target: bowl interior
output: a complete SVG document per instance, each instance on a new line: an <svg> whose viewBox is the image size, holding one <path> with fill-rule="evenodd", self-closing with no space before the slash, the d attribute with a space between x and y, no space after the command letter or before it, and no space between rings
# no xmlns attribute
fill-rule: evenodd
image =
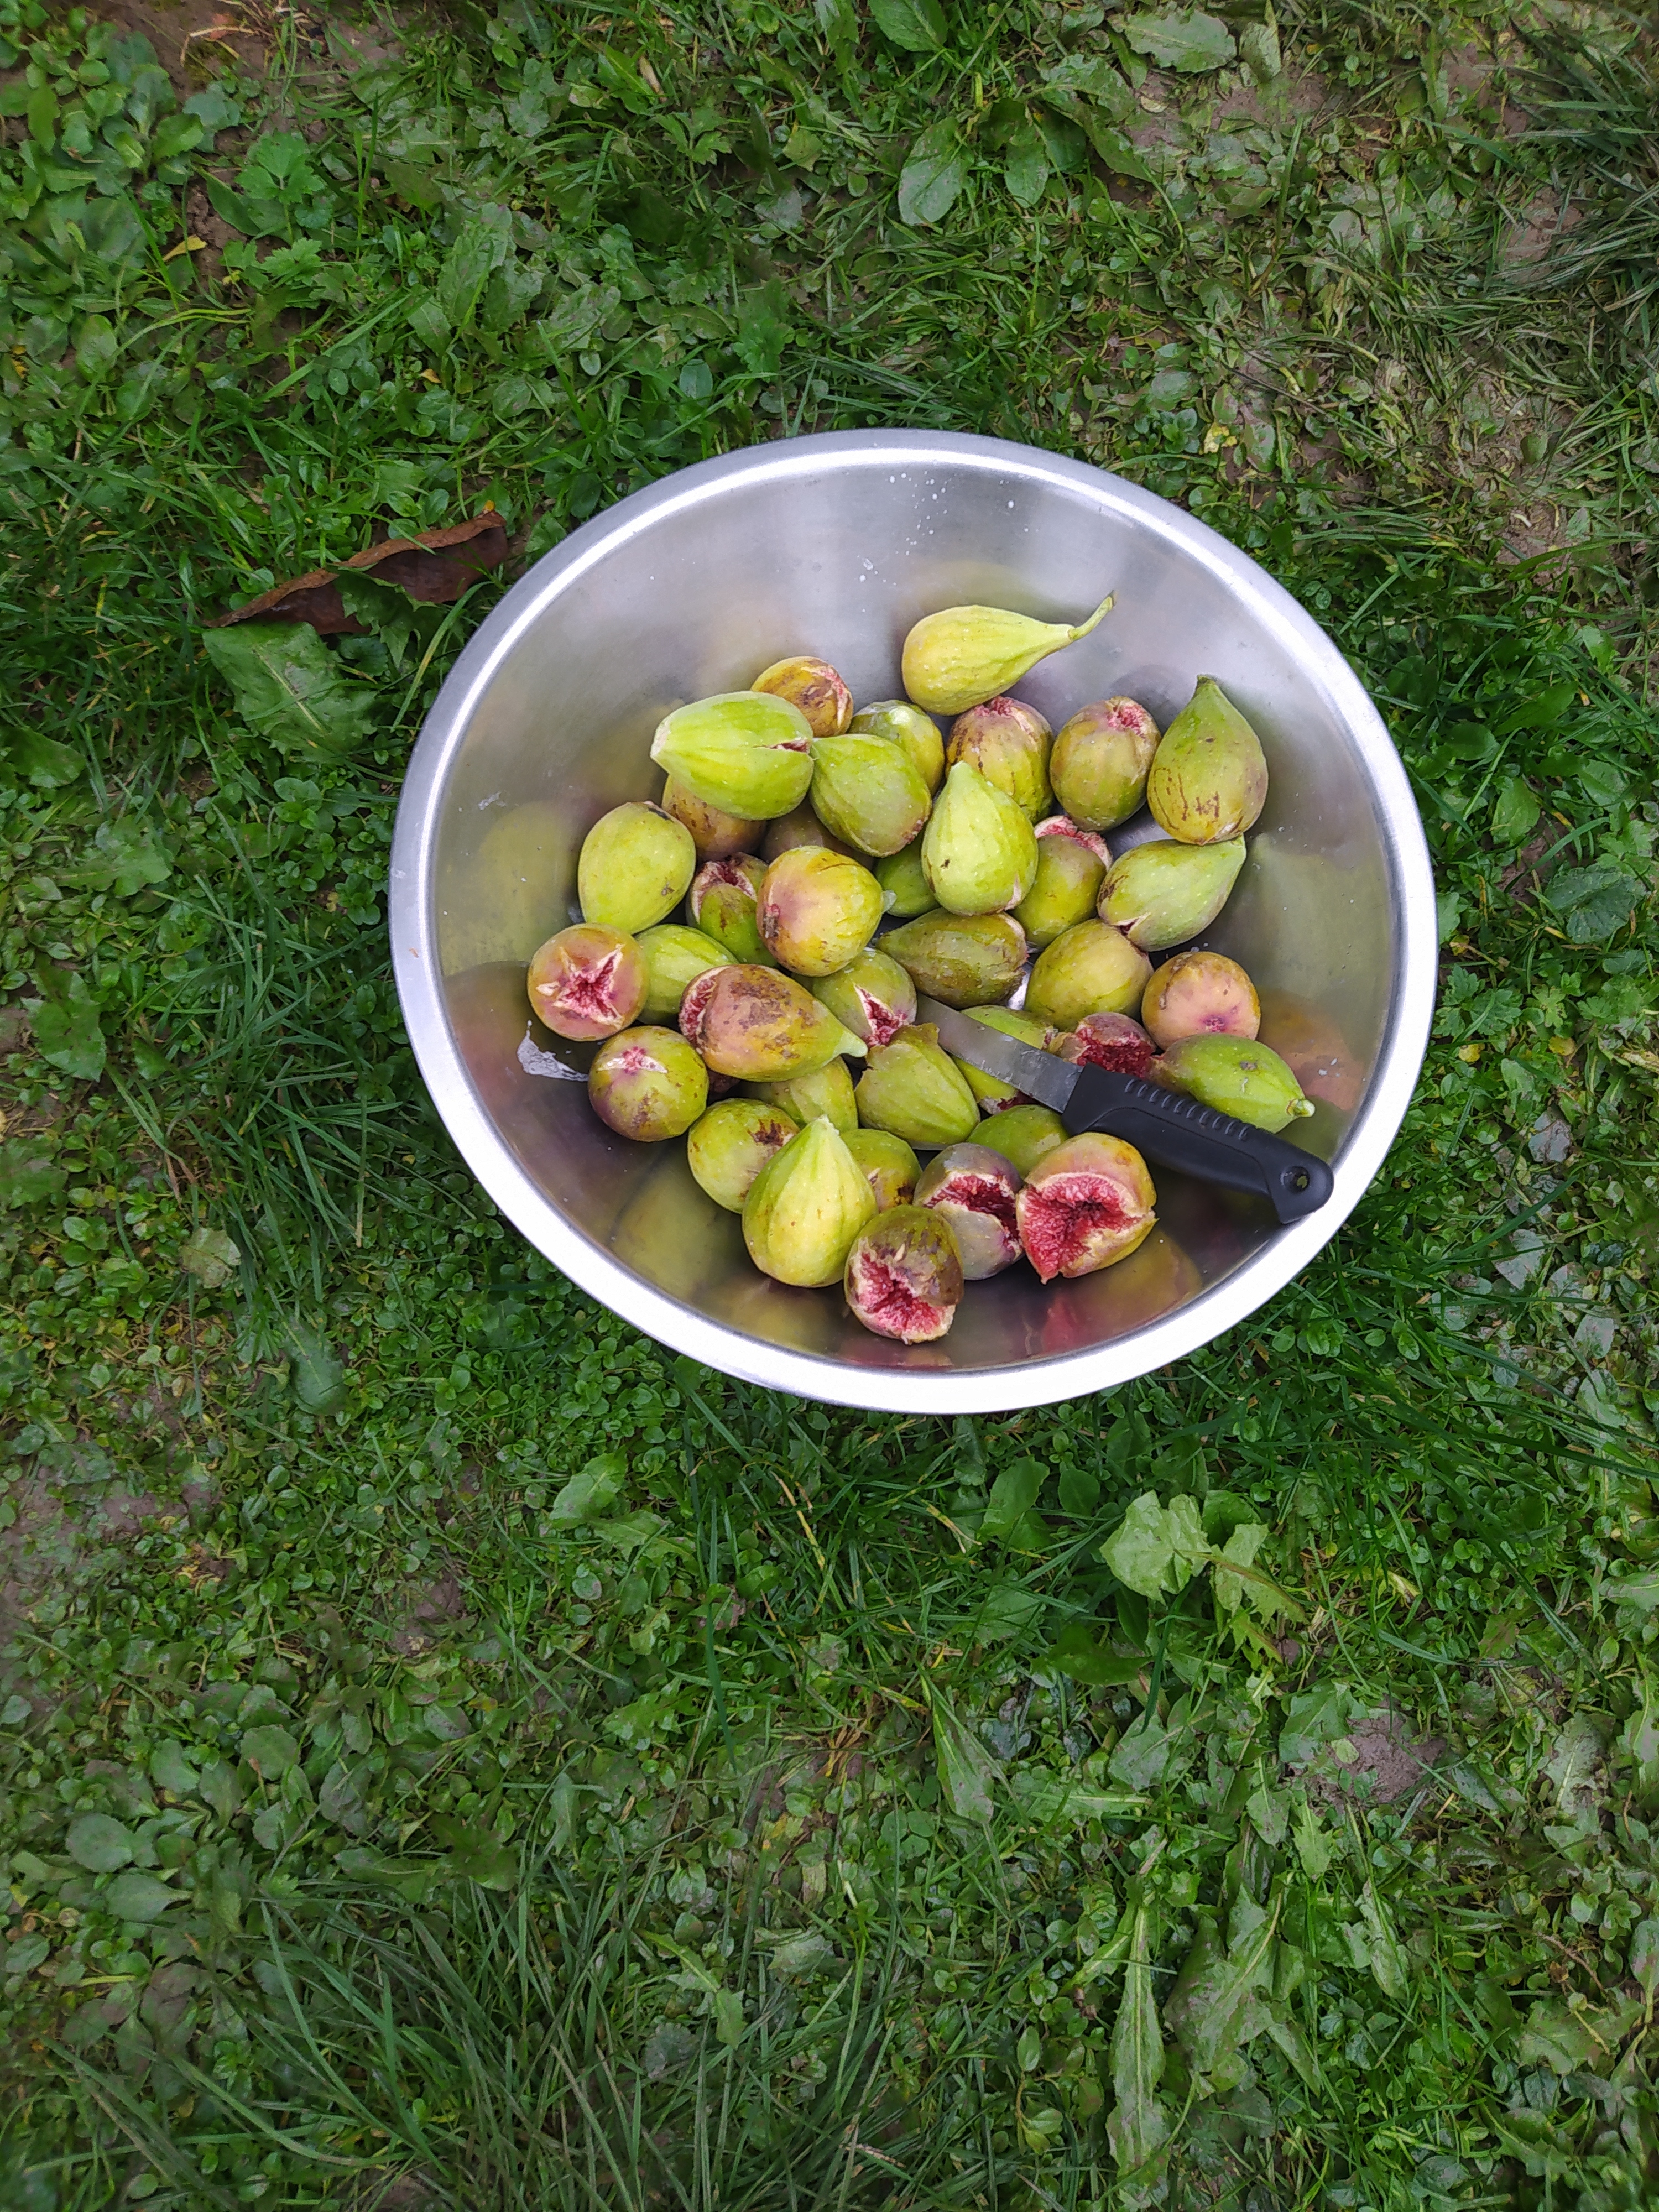
<svg viewBox="0 0 1659 2212"><path fill-rule="evenodd" d="M1396 866L1376 778L1383 736L1334 654L1310 653L1310 628L1274 585L1179 510L1101 473L989 445L943 459L827 440L761 449L737 471L693 471L591 525L516 586L453 676L423 744L438 742L419 857L447 1030L477 1110L546 1211L509 1208L530 1236L569 1267L572 1234L629 1275L732 1333L734 1371L764 1372L741 1348L769 1345L854 1369L980 1375L1119 1344L1237 1273L1279 1234L1264 1205L1158 1172L1159 1229L1132 1259L1093 1278L1042 1288L1025 1266L970 1288L950 1336L908 1349L866 1334L832 1291L793 1291L764 1280L746 1260L738 1222L697 1190L678 1143L642 1147L611 1134L590 1110L583 1087L553 1071L583 1056L530 1021L522 975L536 945L574 917L575 858L586 830L611 805L661 790L647 748L660 716L684 701L744 685L767 662L796 651L830 659L862 702L897 695L902 637L919 616L953 603L981 602L1077 621L1110 590L1116 605L1091 636L1039 665L1017 688L1056 726L1085 702L1127 692L1167 724L1202 673L1216 676L1257 727L1270 762L1271 789L1238 888L1204 942L1242 961L1262 994L1262 1036L1294 1065L1318 1109L1297 1139L1330 1159L1365 1100L1387 1035L1399 963ZM1154 830L1145 817L1113 836L1118 848Z"/></svg>

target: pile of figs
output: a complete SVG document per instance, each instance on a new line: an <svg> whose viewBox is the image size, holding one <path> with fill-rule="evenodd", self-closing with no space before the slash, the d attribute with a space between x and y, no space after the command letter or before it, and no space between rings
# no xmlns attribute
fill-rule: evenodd
<svg viewBox="0 0 1659 2212"><path fill-rule="evenodd" d="M1166 730L1127 696L1085 704L1057 731L1009 690L1038 660L1093 629L1111 602L1073 628L981 606L953 607L917 623L902 649L903 696L860 708L829 663L803 655L769 665L747 690L696 701L664 718L650 750L667 778L659 802L627 801L594 823L580 852L580 921L539 947L527 970L532 1010L560 1037L596 1042L587 1082L592 1108L612 1131L641 1143L685 1137L690 1173L711 1199L737 1213L755 1266L781 1284L842 1287L848 1308L871 1331L912 1344L944 1335L969 1283L1027 1261L1043 1281L1092 1273L1132 1253L1154 1225L1155 1190L1139 1153L1103 1133L1068 1137L1059 1115L944 1050L934 1026L916 1021L919 991L1042 1049L1162 1082L1268 1131L1313 1111L1289 1066L1256 1039L1261 1007L1249 975L1229 957L1184 946L1214 921L1237 880L1268 784L1261 744L1243 714L1207 676ZM1113 856L1103 836L1145 805L1164 835Z"/></svg>

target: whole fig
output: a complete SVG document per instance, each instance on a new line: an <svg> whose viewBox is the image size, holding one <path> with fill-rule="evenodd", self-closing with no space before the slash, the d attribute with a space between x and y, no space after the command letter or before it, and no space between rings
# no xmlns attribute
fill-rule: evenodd
<svg viewBox="0 0 1659 2212"><path fill-rule="evenodd" d="M979 1108L956 1064L939 1043L937 1030L931 1024L919 1024L902 1029L890 1042L872 1051L855 1093L860 1120L865 1126L886 1130L914 1146L930 1148L963 1141L979 1127Z"/></svg>
<svg viewBox="0 0 1659 2212"><path fill-rule="evenodd" d="M825 828L809 803L805 801L769 823L760 848L761 857L768 865L785 851L803 847L816 847L855 858L851 848Z"/></svg>
<svg viewBox="0 0 1659 2212"><path fill-rule="evenodd" d="M767 826L763 819L736 817L703 804L671 776L666 778L661 806L690 830L700 861L725 859L755 850Z"/></svg>
<svg viewBox="0 0 1659 2212"><path fill-rule="evenodd" d="M1054 1033L1047 1023L1025 1012L999 1006L966 1008L969 1018L1039 1050L1048 1050ZM1029 1101L1022 1091L958 1058L956 1062L984 1115L989 1116Z"/></svg>
<svg viewBox="0 0 1659 2212"><path fill-rule="evenodd" d="M589 1100L600 1118L617 1133L637 1141L659 1141L684 1133L703 1114L708 1098L708 1072L697 1053L678 1031L656 1025L628 1029L602 1042L591 1065L588 1081Z"/></svg>
<svg viewBox="0 0 1659 2212"><path fill-rule="evenodd" d="M921 774L930 793L937 790L945 773L944 743L937 726L923 710L906 700L890 700L875 702L854 714L848 730L881 736L897 744Z"/></svg>
<svg viewBox="0 0 1659 2212"><path fill-rule="evenodd" d="M1168 1047L1151 1071L1157 1079L1197 1099L1200 1103L1272 1133L1283 1130L1292 1120L1306 1118L1316 1111L1314 1102L1304 1096L1294 1072L1276 1053L1261 1042L1235 1036L1210 1034L1181 1038Z"/></svg>
<svg viewBox="0 0 1659 2212"><path fill-rule="evenodd" d="M775 662L753 680L752 690L780 696L792 702L805 715L815 739L837 736L846 730L852 717L854 703L850 690L835 668L823 659L811 656L796 656Z"/></svg>
<svg viewBox="0 0 1659 2212"><path fill-rule="evenodd" d="M878 860L873 871L888 902L888 913L901 922L934 910L938 904L922 865L920 836L897 854Z"/></svg>
<svg viewBox="0 0 1659 2212"><path fill-rule="evenodd" d="M934 1210L949 1223L955 1238L965 1280L987 1279L1014 1263L1022 1255L1015 1200L1023 1179L1003 1154L981 1144L969 1142L951 1146L938 1152L923 1171L915 1187L916 1203Z"/></svg>
<svg viewBox="0 0 1659 2212"><path fill-rule="evenodd" d="M1050 1152L1031 1170L1015 1204L1024 1249L1042 1281L1083 1276L1126 1257L1147 1237L1154 1224L1156 1194L1142 1156L1131 1146L1109 1135L1094 1133L1073 1137Z"/></svg>
<svg viewBox="0 0 1659 2212"><path fill-rule="evenodd" d="M811 798L813 809L827 829L862 853L880 858L899 852L919 835L931 807L929 789L906 753L890 740L876 735L852 732L816 741Z"/></svg>
<svg viewBox="0 0 1659 2212"><path fill-rule="evenodd" d="M870 1332L909 1344L934 1341L949 1331L963 1291L963 1274L949 1225L936 1214L919 1206L906 1204L883 1212L860 1232L848 1254L843 1277L844 1297L852 1313Z"/></svg>
<svg viewBox="0 0 1659 2212"><path fill-rule="evenodd" d="M845 968L811 984L812 992L848 1029L873 1046L887 1043L899 1030L914 1021L916 1012L916 990L908 972L896 961L872 945L856 955Z"/></svg>
<svg viewBox="0 0 1659 2212"><path fill-rule="evenodd" d="M1101 832L1128 819L1144 803L1149 771L1160 739L1158 727L1146 709L1132 698L1118 696L1085 706L1066 720L1055 737L1048 766L1054 793L1067 815L1082 827Z"/></svg>
<svg viewBox="0 0 1659 2212"><path fill-rule="evenodd" d="M1073 1030L1086 1015L1104 1012L1123 1012L1139 1006L1151 969L1146 957L1122 932L1097 920L1080 923L1065 932L1039 955L1034 965L1026 993L1025 1011L1060 1030Z"/></svg>
<svg viewBox="0 0 1659 2212"><path fill-rule="evenodd" d="M950 768L921 838L923 871L940 906L957 915L1000 914L1018 904L1032 887L1037 864L1036 843L1030 823L1017 803L971 765L960 761Z"/></svg>
<svg viewBox="0 0 1659 2212"><path fill-rule="evenodd" d="M639 1016L647 1023L675 1023L685 989L699 976L714 968L732 964L734 957L699 929L665 922L643 931L636 941L647 965L647 989Z"/></svg>
<svg viewBox="0 0 1659 2212"><path fill-rule="evenodd" d="M762 939L757 915L759 895L766 872L762 862L749 854L743 853L705 863L692 880L687 907L694 926L739 962L765 965L775 964Z"/></svg>
<svg viewBox="0 0 1659 2212"><path fill-rule="evenodd" d="M1038 710L1016 699L1000 695L956 716L945 742L946 769L963 760L979 770L989 782L1014 799L1033 824L1047 812L1053 799L1048 767L1053 731Z"/></svg>
<svg viewBox="0 0 1659 2212"><path fill-rule="evenodd" d="M799 982L775 969L743 963L712 970L689 988L681 1006L680 1022L683 1031L715 1073L749 1081L771 1081L817 1070L839 1054L861 1058L866 1050L863 1041L849 1033Z"/></svg>
<svg viewBox="0 0 1659 2212"><path fill-rule="evenodd" d="M806 1126L763 1166L751 1185L743 1207L743 1233L750 1257L762 1272L780 1282L805 1286L823 1286L840 1279L858 1232L876 1216L878 1206L867 1179L829 1119L818 1118Z"/></svg>
<svg viewBox="0 0 1659 2212"><path fill-rule="evenodd" d="M651 757L694 797L728 814L750 819L769 819L787 813L805 798L811 779L811 726L805 714L787 699L751 690L716 695L675 710L660 721L651 746Z"/></svg>
<svg viewBox="0 0 1659 2212"><path fill-rule="evenodd" d="M1243 838L1201 846L1157 840L1132 848L1114 862L1102 884L1097 909L1102 921L1121 929L1133 943L1146 951L1160 951L1182 943L1206 928L1224 906L1243 864L1247 848Z"/></svg>
<svg viewBox="0 0 1659 2212"><path fill-rule="evenodd" d="M753 1095L785 1112L796 1125L801 1127L823 1115L845 1136L859 1127L853 1080L844 1059L837 1055L820 1068L808 1073L751 1085Z"/></svg>
<svg viewBox="0 0 1659 2212"><path fill-rule="evenodd" d="M1153 1040L1164 1049L1182 1037L1216 1034L1255 1039L1261 1024L1261 1003L1248 973L1237 963L1218 952L1190 950L1158 966L1148 981L1142 1001L1141 1018Z"/></svg>
<svg viewBox="0 0 1659 2212"><path fill-rule="evenodd" d="M1021 1176L1029 1176L1039 1161L1067 1139L1062 1117L1052 1109L1036 1103L1013 1106L981 1123L975 1142L1006 1158Z"/></svg>
<svg viewBox="0 0 1659 2212"><path fill-rule="evenodd" d="M996 1002L1012 991L1024 968L1027 950L1024 932L1010 915L957 916L939 908L883 934L879 949L905 969L918 990L956 1008Z"/></svg>
<svg viewBox="0 0 1659 2212"><path fill-rule="evenodd" d="M645 802L629 802L611 810L594 824L583 842L578 862L578 896L584 921L635 933L661 920L684 898L697 862L690 830L660 807Z"/></svg>
<svg viewBox="0 0 1659 2212"><path fill-rule="evenodd" d="M1261 743L1253 728L1212 677L1200 677L1194 697L1169 726L1153 758L1146 798L1155 819L1170 837L1188 844L1209 845L1237 839L1255 823L1266 802L1268 771Z"/></svg>
<svg viewBox="0 0 1659 2212"><path fill-rule="evenodd" d="M885 1130L860 1127L843 1133L849 1150L867 1177L878 1207L883 1210L911 1202L921 1170L915 1152L904 1140Z"/></svg>
<svg viewBox="0 0 1659 2212"><path fill-rule="evenodd" d="M1036 825L1037 870L1031 889L1014 911L1034 949L1042 950L1066 929L1094 915L1101 883L1110 863L1109 850L1096 834L1080 828L1067 817L1057 815Z"/></svg>
<svg viewBox="0 0 1659 2212"><path fill-rule="evenodd" d="M815 977L829 976L847 965L868 942L884 913L883 894L872 874L856 861L819 848L795 848L781 854L768 868L760 894L757 918L763 939L775 959L794 974Z"/></svg>
<svg viewBox="0 0 1659 2212"><path fill-rule="evenodd" d="M530 961L526 982L532 1010L550 1030L568 1039L587 1040L609 1036L626 1029L644 1006L650 981L647 959L632 936L613 927L584 923L560 931L540 947Z"/></svg>
<svg viewBox="0 0 1659 2212"><path fill-rule="evenodd" d="M1109 1071L1144 1079L1150 1073L1154 1056L1152 1041L1140 1024L1124 1013L1103 1012L1083 1017L1074 1030L1061 1036L1055 1048L1060 1057L1074 1063L1099 1066Z"/></svg>
<svg viewBox="0 0 1659 2212"><path fill-rule="evenodd" d="M702 1189L728 1212L740 1212L750 1186L763 1167L798 1133L798 1124L783 1110L754 1098L727 1098L710 1107L693 1126L687 1137L687 1160L692 1174Z"/></svg>
<svg viewBox="0 0 1659 2212"><path fill-rule="evenodd" d="M1114 603L1109 595L1086 620L1076 625L1043 623L1009 611L975 605L951 607L920 620L906 635L901 670L906 693L912 701L929 712L956 714L1007 690L1038 661L1092 631Z"/></svg>

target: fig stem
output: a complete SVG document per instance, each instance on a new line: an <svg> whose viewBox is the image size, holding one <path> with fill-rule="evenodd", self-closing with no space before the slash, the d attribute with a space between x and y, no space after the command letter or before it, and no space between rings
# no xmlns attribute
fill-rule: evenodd
<svg viewBox="0 0 1659 2212"><path fill-rule="evenodd" d="M1069 641L1075 641L1090 634L1115 604L1115 594L1109 592L1094 611L1084 623L1071 629L1069 632Z"/></svg>

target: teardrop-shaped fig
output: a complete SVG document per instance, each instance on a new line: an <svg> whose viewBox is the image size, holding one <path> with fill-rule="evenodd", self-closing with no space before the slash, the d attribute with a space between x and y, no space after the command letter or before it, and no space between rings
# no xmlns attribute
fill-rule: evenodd
<svg viewBox="0 0 1659 2212"><path fill-rule="evenodd" d="M994 1003L1006 997L1020 976L1027 955L1026 939L1018 922L1008 914L960 917L939 908L884 933L879 949L906 969L918 990L956 1008Z"/></svg>
<svg viewBox="0 0 1659 2212"><path fill-rule="evenodd" d="M1109 595L1079 624L1048 623L1009 611L976 605L956 605L921 619L906 635L901 672L908 697L929 712L955 714L1010 690L1037 661L1091 632L1114 603Z"/></svg>
<svg viewBox="0 0 1659 2212"><path fill-rule="evenodd" d="M848 730L881 736L897 744L921 775L930 793L937 790L945 773L944 742L936 723L921 708L903 699L877 702L855 713Z"/></svg>
<svg viewBox="0 0 1659 2212"><path fill-rule="evenodd" d="M688 988L680 1011L680 1028L715 1073L743 1080L770 1081L817 1070L840 1053L860 1059L866 1050L863 1040L854 1036L798 981L775 969L741 963L712 970Z"/></svg>
<svg viewBox="0 0 1659 2212"><path fill-rule="evenodd" d="M1022 1252L1015 1203L1023 1178L1002 1153L981 1144L969 1141L940 1150L923 1171L916 1185L916 1202L939 1212L952 1228L965 1280L987 1279L1016 1262Z"/></svg>
<svg viewBox="0 0 1659 2212"><path fill-rule="evenodd" d="M965 1140L979 1127L979 1107L955 1062L939 1043L937 1030L930 1024L904 1028L886 1045L872 1052L855 1094L860 1120L866 1126L888 1130L914 1146L933 1148Z"/></svg>
<svg viewBox="0 0 1659 2212"><path fill-rule="evenodd" d="M1029 1176L1042 1158L1068 1139L1061 1115L1048 1107L1033 1103L1013 1106L981 1123L975 1142L1006 1158L1022 1177Z"/></svg>
<svg viewBox="0 0 1659 2212"><path fill-rule="evenodd" d="M1102 921L1123 931L1132 943L1150 952L1181 944L1208 927L1224 906L1243 864L1247 848L1242 837L1225 842L1196 845L1162 840L1140 844L1122 854L1107 872L1099 894L1098 910Z"/></svg>
<svg viewBox="0 0 1659 2212"><path fill-rule="evenodd" d="M918 836L928 816L931 801L928 787L906 753L893 743L878 735L849 732L844 735L817 739L814 746L814 768L811 794L812 808L827 829L865 854L882 858L900 851Z"/></svg>
<svg viewBox="0 0 1659 2212"><path fill-rule="evenodd" d="M872 1333L909 1344L934 1341L949 1331L963 1291L963 1273L948 1224L935 1213L908 1204L885 1211L860 1232L849 1252L842 1279L846 1302L855 1317Z"/></svg>
<svg viewBox="0 0 1659 2212"><path fill-rule="evenodd" d="M661 806L690 830L700 862L754 852L767 827L763 819L734 816L703 804L670 775L665 781Z"/></svg>
<svg viewBox="0 0 1659 2212"><path fill-rule="evenodd" d="M775 958L794 975L824 977L846 966L867 944L882 917L884 905L880 887L871 872L854 860L817 848L795 848L780 855L767 869L757 911L762 939Z"/></svg>
<svg viewBox="0 0 1659 2212"><path fill-rule="evenodd" d="M965 1009L970 1019L1039 1050L1048 1050L1054 1033L1047 1023L1028 1012L998 1005ZM987 1117L1006 1110L1019 1103L1029 1103L1024 1093L959 1058L956 1061L982 1112Z"/></svg>
<svg viewBox="0 0 1659 2212"><path fill-rule="evenodd" d="M883 1210L911 1202L921 1170L916 1154L908 1144L890 1132L861 1126L844 1134L848 1148L868 1179L878 1207Z"/></svg>
<svg viewBox="0 0 1659 2212"><path fill-rule="evenodd" d="M845 1136L859 1127L853 1079L845 1060L838 1055L809 1073L751 1085L753 1095L781 1109L799 1127L823 1115Z"/></svg>
<svg viewBox="0 0 1659 2212"><path fill-rule="evenodd" d="M940 906L957 915L996 914L1017 906L1031 888L1037 866L1036 842L1030 823L1017 803L966 761L951 766L921 837L922 869Z"/></svg>
<svg viewBox="0 0 1659 2212"><path fill-rule="evenodd" d="M1074 1030L1086 1015L1105 1012L1124 1012L1138 1006L1151 970L1148 960L1122 932L1098 921L1083 922L1065 932L1036 957L1026 992L1025 1010L1060 1030Z"/></svg>
<svg viewBox="0 0 1659 2212"><path fill-rule="evenodd" d="M636 941L647 965L647 989L639 1016L646 1023L674 1024L686 989L696 978L713 969L732 963L733 956L699 929L679 924L662 923L642 932Z"/></svg>
<svg viewBox="0 0 1659 2212"><path fill-rule="evenodd" d="M1056 798L1069 817L1081 826L1099 832L1128 819L1144 804L1149 771L1161 737L1157 724L1145 708L1130 697L1118 696L1086 705L1061 726L1050 752L1049 772Z"/></svg>
<svg viewBox="0 0 1659 2212"><path fill-rule="evenodd" d="M1040 951L1068 928L1094 915L1101 883L1110 863L1110 851L1095 833L1082 829L1066 816L1055 816L1036 825L1037 870L1031 889L1014 911L1033 947Z"/></svg>
<svg viewBox="0 0 1659 2212"><path fill-rule="evenodd" d="M1294 1072L1276 1053L1259 1041L1232 1036L1210 1034L1181 1038L1168 1047L1151 1071L1157 1079L1197 1099L1202 1104L1272 1133L1281 1131L1291 1121L1313 1115L1315 1103L1304 1096Z"/></svg>
<svg viewBox="0 0 1659 2212"><path fill-rule="evenodd" d="M758 900L766 872L763 863L750 854L740 853L721 860L706 862L693 878L688 901L688 910L694 926L738 961L765 966L775 963L762 939L758 920Z"/></svg>
<svg viewBox="0 0 1659 2212"><path fill-rule="evenodd" d="M753 680L752 690L787 699L805 714L815 738L834 737L847 730L854 705L850 690L833 665L815 656L793 656L773 663Z"/></svg>
<svg viewBox="0 0 1659 2212"><path fill-rule="evenodd" d="M779 1281L803 1286L823 1286L840 1279L857 1233L877 1215L877 1206L868 1181L830 1120L822 1117L811 1122L764 1165L751 1186L743 1208L743 1233L751 1258L763 1273Z"/></svg>
<svg viewBox="0 0 1659 2212"><path fill-rule="evenodd" d="M769 865L787 850L811 846L857 858L848 845L829 832L808 802L805 801L769 823L759 849L762 860Z"/></svg>
<svg viewBox="0 0 1659 2212"><path fill-rule="evenodd" d="M651 1024L628 1029L602 1042L589 1068L589 1100L600 1118L617 1133L636 1141L655 1142L684 1134L704 1113L708 1097L708 1072L697 1053L678 1030Z"/></svg>
<svg viewBox="0 0 1659 2212"><path fill-rule="evenodd" d="M1261 1003L1249 976L1241 965L1223 955L1211 951L1188 951L1156 968L1142 996L1141 1018L1156 1044L1164 1049L1182 1037L1217 1034L1255 1039L1261 1024Z"/></svg>
<svg viewBox="0 0 1659 2212"><path fill-rule="evenodd" d="M663 919L684 896L696 864L696 848L690 830L659 806L644 802L628 802L610 811L595 823L584 840L578 861L578 898L585 921L635 933Z"/></svg>
<svg viewBox="0 0 1659 2212"><path fill-rule="evenodd" d="M896 961L872 945L856 955L844 969L811 983L812 992L849 1030L874 1046L887 1043L898 1030L914 1021L916 1012L916 990L908 973Z"/></svg>
<svg viewBox="0 0 1659 2212"><path fill-rule="evenodd" d="M933 910L939 904L922 866L921 837L917 838L897 854L878 861L873 871L887 901L887 913L897 921L905 921Z"/></svg>
<svg viewBox="0 0 1659 2212"><path fill-rule="evenodd" d="M659 723L651 746L651 757L694 797L730 815L752 819L769 819L787 813L804 799L811 781L812 730L805 714L789 701L773 695L751 690L715 695L673 711Z"/></svg>
<svg viewBox="0 0 1659 2212"><path fill-rule="evenodd" d="M798 1124L781 1109L754 1098L727 1098L708 1108L690 1131L687 1139L687 1162L699 1187L728 1212L740 1212L752 1182L769 1160L798 1134Z"/></svg>
<svg viewBox="0 0 1659 2212"><path fill-rule="evenodd" d="M963 712L954 719L945 744L946 768L964 760L1015 801L1033 823L1048 812L1053 799L1048 768L1053 732L1046 719L1033 706L1006 696L998 696Z"/></svg>
<svg viewBox="0 0 1659 2212"><path fill-rule="evenodd" d="M1044 1283L1060 1274L1072 1279L1092 1273L1128 1255L1146 1237L1154 1224L1156 1194L1143 1158L1131 1145L1105 1134L1091 1133L1069 1139L1040 1160L1030 1173L1016 1202L1021 1239L1027 1256Z"/></svg>
<svg viewBox="0 0 1659 2212"><path fill-rule="evenodd" d="M1148 779L1146 800L1152 815L1167 836L1187 844L1207 845L1237 839L1256 822L1266 799L1268 779L1265 756L1256 732L1213 678L1201 676L1193 698L1170 724L1157 750Z"/></svg>
<svg viewBox="0 0 1659 2212"><path fill-rule="evenodd" d="M1141 1079L1149 1076L1155 1054L1152 1040L1140 1024L1125 1013L1103 1011L1082 1018L1074 1029L1060 1036L1055 1048L1060 1057L1074 1063L1097 1066L1109 1071Z"/></svg>
<svg viewBox="0 0 1659 2212"><path fill-rule="evenodd" d="M650 980L647 958L632 936L613 927L585 923L563 929L539 947L529 963L526 983L532 1009L548 1029L569 1040L588 1040L609 1036L628 1028L644 1006Z"/></svg>

